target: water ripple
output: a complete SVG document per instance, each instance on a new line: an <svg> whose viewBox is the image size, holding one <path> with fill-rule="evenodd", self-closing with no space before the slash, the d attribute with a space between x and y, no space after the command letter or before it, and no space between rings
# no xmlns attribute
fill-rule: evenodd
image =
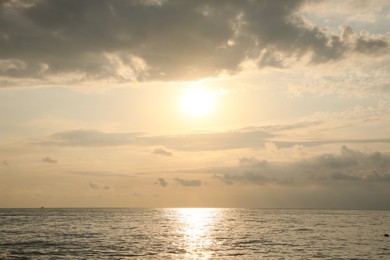
<svg viewBox="0 0 390 260"><path fill-rule="evenodd" d="M0 259L120 259L133 257L158 259L209 258L266 258L295 258L306 259L315 258L338 259L381 259L390 258L390 239L383 236L390 226L390 212L386 211L277 210L243 209L43 209L0 209Z"/></svg>

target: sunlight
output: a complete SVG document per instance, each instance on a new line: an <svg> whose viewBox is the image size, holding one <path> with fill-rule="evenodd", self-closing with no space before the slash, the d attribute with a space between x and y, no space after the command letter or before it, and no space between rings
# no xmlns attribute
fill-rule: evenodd
<svg viewBox="0 0 390 260"><path fill-rule="evenodd" d="M217 218L220 210L216 209L204 208L183 208L179 209L175 209L179 224L181 222L181 233L185 236L187 252L190 255L196 254L205 257L205 249L212 246L214 242L210 233Z"/></svg>
<svg viewBox="0 0 390 260"><path fill-rule="evenodd" d="M191 88L186 89L182 95L181 100L181 108L184 113L188 116L198 118L204 117L209 115L213 112L216 102L216 94L206 88L202 86L196 86Z"/></svg>
<svg viewBox="0 0 390 260"><path fill-rule="evenodd" d="M212 219L212 213L210 209L196 208L186 208L182 209L179 209L178 212L181 216L184 224L184 229L186 234L191 237L195 238L200 236L206 233L207 232L207 228L210 223Z"/></svg>

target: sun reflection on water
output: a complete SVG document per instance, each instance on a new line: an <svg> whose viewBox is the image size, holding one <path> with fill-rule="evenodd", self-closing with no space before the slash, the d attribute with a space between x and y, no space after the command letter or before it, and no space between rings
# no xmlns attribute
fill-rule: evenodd
<svg viewBox="0 0 390 260"><path fill-rule="evenodd" d="M208 257L213 250L211 249L216 245L212 235L213 229L215 225L221 210L217 209L209 208L182 208L180 209L175 209L175 213L178 227L178 231L182 236L185 249L187 256L195 256Z"/></svg>

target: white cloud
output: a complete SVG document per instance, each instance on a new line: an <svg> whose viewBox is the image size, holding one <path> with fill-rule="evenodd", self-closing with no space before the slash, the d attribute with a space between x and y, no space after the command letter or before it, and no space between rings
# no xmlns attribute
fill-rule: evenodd
<svg viewBox="0 0 390 260"><path fill-rule="evenodd" d="M275 153L273 152L277 152L278 148L276 144L272 142L266 142L265 145L265 149L270 152Z"/></svg>

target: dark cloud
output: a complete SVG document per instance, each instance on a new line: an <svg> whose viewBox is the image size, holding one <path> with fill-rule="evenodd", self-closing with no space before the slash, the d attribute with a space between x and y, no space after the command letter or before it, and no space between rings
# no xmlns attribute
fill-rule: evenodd
<svg viewBox="0 0 390 260"><path fill-rule="evenodd" d="M389 43L381 39L373 39L368 36L360 36L356 41L356 51L359 52L369 54L382 54L385 52L383 51L388 51L389 45Z"/></svg>
<svg viewBox="0 0 390 260"><path fill-rule="evenodd" d="M386 155L379 152L368 153L364 153L359 151L353 150L345 146L341 148L340 154L326 154L319 156L314 159L307 161L300 162L300 167L311 170L313 169L330 171L345 172L353 172L363 178L368 175L374 172L379 172L382 174L386 174L390 172L390 157Z"/></svg>
<svg viewBox="0 0 390 260"><path fill-rule="evenodd" d="M56 164L58 161L49 157L46 157L42 159L42 162L50 164Z"/></svg>
<svg viewBox="0 0 390 260"><path fill-rule="evenodd" d="M362 38L353 37L353 30L344 30L341 35L332 35L315 26L309 25L297 13L306 1L300 0L282 1L218 0L214 1L200 0L133 1L83 0L42 0L28 1L0 1L0 75L4 84L15 84L14 80L30 79L53 84L73 83L80 81L105 79L120 82L143 80L186 80L215 75L223 71L236 72L240 69L240 63L247 59L257 60L259 67L270 66L283 67L283 59L293 57L297 59L309 53L313 62L317 63L340 59L354 51L370 54L380 52L388 48L387 40L366 35Z"/></svg>
<svg viewBox="0 0 390 260"><path fill-rule="evenodd" d="M273 184L303 186L316 184L317 185L341 185L345 182L355 183L357 185L370 185L373 183L383 183L390 182L390 156L379 152L365 153L343 146L338 154L325 154L309 159L301 161L288 163L272 163L258 160L254 158L240 158L237 167L232 167L207 169L207 172L215 173L213 177L222 181L227 184L231 185L237 183L262 184Z"/></svg>
<svg viewBox="0 0 390 260"><path fill-rule="evenodd" d="M163 178L159 178L157 182L155 183L158 185L162 187L164 187L168 186L168 182L164 180L166 179Z"/></svg>
<svg viewBox="0 0 390 260"><path fill-rule="evenodd" d="M175 178L175 181L179 183L180 185L190 187L201 186L202 184L201 180L195 180L197 179L189 180L179 178Z"/></svg>
<svg viewBox="0 0 390 260"><path fill-rule="evenodd" d="M154 149L152 153L155 154L169 157L173 156L172 152L171 152L168 150L161 148L158 148Z"/></svg>
<svg viewBox="0 0 390 260"><path fill-rule="evenodd" d="M112 188L106 184L103 185L95 183L96 182L90 182L89 185L90 188L94 190L109 190Z"/></svg>
<svg viewBox="0 0 390 260"><path fill-rule="evenodd" d="M112 188L110 186L106 185L105 185L101 188L104 190L109 190Z"/></svg>
<svg viewBox="0 0 390 260"><path fill-rule="evenodd" d="M94 183L95 182L90 182L89 185L90 188L95 190L98 189L99 189L99 188L98 184Z"/></svg>
<svg viewBox="0 0 390 260"><path fill-rule="evenodd" d="M332 174L331 173L331 178L335 180L357 180L360 179L356 176L351 175L340 172L336 172Z"/></svg>
<svg viewBox="0 0 390 260"><path fill-rule="evenodd" d="M221 177L220 175L216 175L213 177L222 180L225 184L232 185L237 182L240 183L261 184L265 184L270 182L270 180L259 172L246 171L240 172L242 171L235 173L224 173Z"/></svg>

